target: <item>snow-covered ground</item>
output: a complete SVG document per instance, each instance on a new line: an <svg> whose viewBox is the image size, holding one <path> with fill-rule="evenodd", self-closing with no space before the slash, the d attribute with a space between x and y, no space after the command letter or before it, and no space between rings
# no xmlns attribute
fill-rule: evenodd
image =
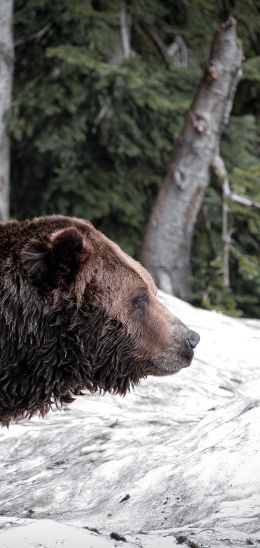
<svg viewBox="0 0 260 548"><path fill-rule="evenodd" d="M194 547L260 546L260 322L252 320L235 320L216 313L197 309L179 300L160 293L160 298L181 320L201 334L201 340L191 367L180 372L176 376L143 380L141 385L123 399L117 396L83 396L61 411L52 412L46 418L23 421L0 432L0 548L107 548L115 546L131 546L147 548L172 548L178 545ZM116 540L118 534L128 542Z"/></svg>

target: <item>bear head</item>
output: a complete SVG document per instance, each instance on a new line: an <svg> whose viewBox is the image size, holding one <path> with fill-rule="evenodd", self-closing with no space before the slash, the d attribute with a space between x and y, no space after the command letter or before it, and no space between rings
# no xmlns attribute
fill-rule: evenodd
<svg viewBox="0 0 260 548"><path fill-rule="evenodd" d="M160 303L156 295L156 288L150 275L139 263L128 256L115 244L98 231L87 221L59 216L40 218L19 223L15 221L2 225L0 252L1 265L0 300L0 420L7 424L11 419L31 415L37 411L45 414L53 403L67 402L84 389L92 391L100 390L123 395L142 378L148 375L170 375L190 365L199 336L189 329Z"/></svg>

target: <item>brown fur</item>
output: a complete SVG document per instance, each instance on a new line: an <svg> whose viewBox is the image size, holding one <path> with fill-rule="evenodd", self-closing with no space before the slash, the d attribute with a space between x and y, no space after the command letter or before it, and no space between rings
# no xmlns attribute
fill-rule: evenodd
<svg viewBox="0 0 260 548"><path fill-rule="evenodd" d="M138 263L125 254L120 248L99 232L87 221L59 216L52 216L19 223L15 221L0 225L0 421L6 425L10 420L32 415L36 411L46 413L52 404L71 400L71 396L84 388L93 391L98 389L123 394L142 377L174 373L190 364L198 337L194 332L190 332L178 319L173 317L157 299L155 286L149 273Z"/></svg>

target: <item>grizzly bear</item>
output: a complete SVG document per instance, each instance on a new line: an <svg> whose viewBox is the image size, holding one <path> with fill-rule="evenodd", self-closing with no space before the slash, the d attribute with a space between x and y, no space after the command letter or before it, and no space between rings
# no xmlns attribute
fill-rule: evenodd
<svg viewBox="0 0 260 548"><path fill-rule="evenodd" d="M187 328L158 301L154 284L150 275L140 264L128 256L117 246L85 220L60 216L50 216L22 222L12 221L0 225L0 422L7 426L11 420L33 415L37 411L43 415L47 413L51 406L69 402L84 389L93 392L97 390L123 395L142 378L148 375L166 375L174 373L190 364L200 336Z"/></svg>

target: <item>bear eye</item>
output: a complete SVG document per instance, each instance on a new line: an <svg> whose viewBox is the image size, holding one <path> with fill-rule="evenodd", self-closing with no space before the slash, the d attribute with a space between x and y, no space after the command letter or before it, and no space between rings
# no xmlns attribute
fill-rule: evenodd
<svg viewBox="0 0 260 548"><path fill-rule="evenodd" d="M138 295L140 296L134 298L133 301L133 305L135 310L138 309L145 310L149 303L148 298L149 297L145 294L141 295Z"/></svg>

